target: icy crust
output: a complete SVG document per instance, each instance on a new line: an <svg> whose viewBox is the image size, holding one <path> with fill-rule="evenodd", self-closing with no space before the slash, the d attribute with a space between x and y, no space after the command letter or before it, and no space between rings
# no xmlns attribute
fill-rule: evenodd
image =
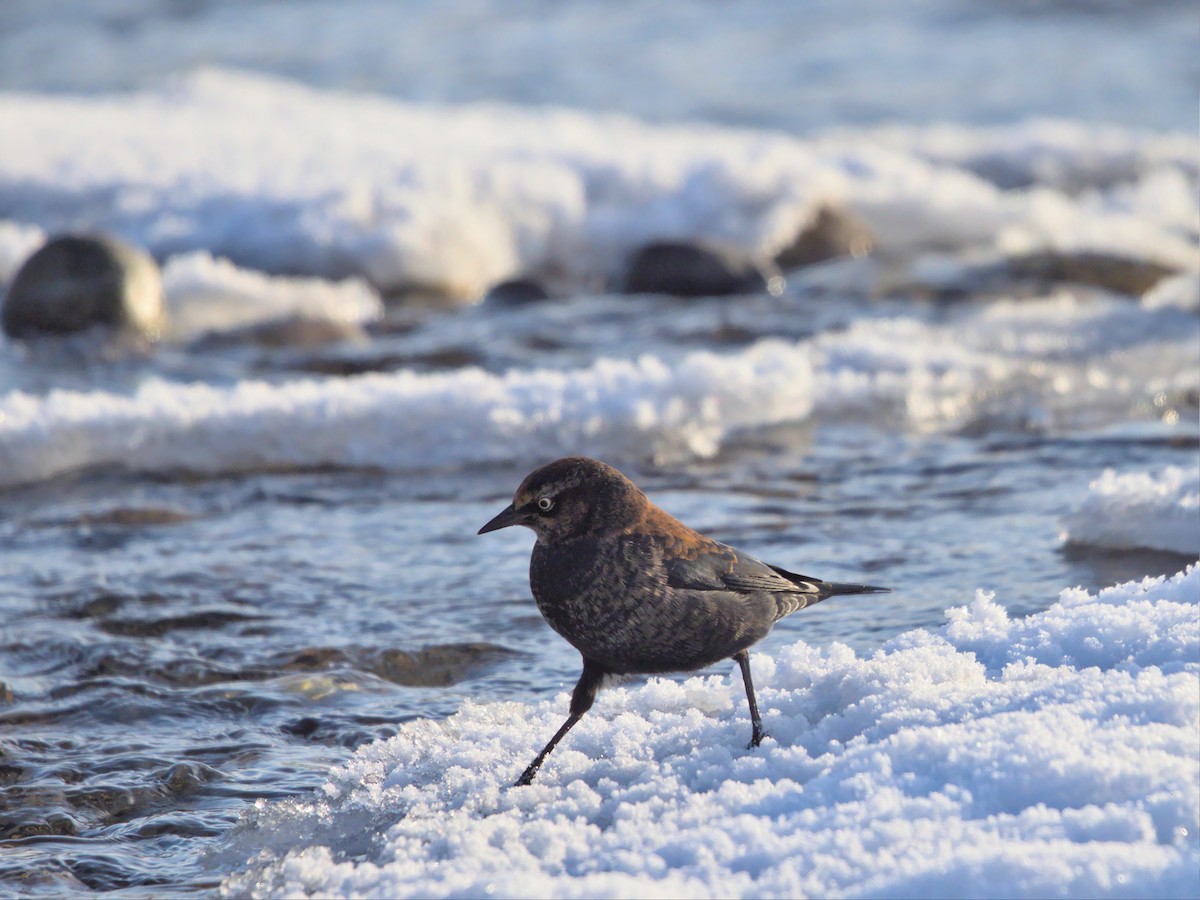
<svg viewBox="0 0 1200 900"><path fill-rule="evenodd" d="M1045 612L1016 620L983 591L936 634L919 629L896 638L867 659L838 644L823 653L802 643L752 658L770 741L747 751L748 725L740 679L732 673L608 690L552 757L533 786L514 790L509 783L563 719L568 695L530 707L513 703L468 705L444 722L413 721L393 739L362 747L311 799L259 804L222 852L223 862L250 866L221 887L226 896L883 897L1193 897L1200 893L1200 777L1196 765L1200 708L1200 567L1173 576L1123 584L1095 595L1069 589Z"/></svg>
<svg viewBox="0 0 1200 900"><path fill-rule="evenodd" d="M5 219L0 219L0 298L7 283L14 275L24 260L45 242L46 236L39 227Z"/></svg>
<svg viewBox="0 0 1200 900"><path fill-rule="evenodd" d="M150 381L131 394L56 390L42 396L13 391L0 396L0 485L35 481L91 466L121 466L135 471L219 473L319 466L368 466L400 471L437 464L476 464L577 452L616 459L710 457L732 433L806 419L869 415L878 424L920 431L982 424L1020 429L1094 426L1127 419L1159 396L1171 404L1200 387L1194 348L1200 335L1195 317L1170 307L1151 312L1119 301L1082 302L1066 295L1041 301L999 302L939 325L905 317L857 321L846 330L795 343L768 340L727 356L698 351L676 360L647 355L631 360L604 359L573 370L529 369L496 374L470 368L441 374L405 372L283 383L247 381L228 387Z"/></svg>
<svg viewBox="0 0 1200 900"><path fill-rule="evenodd" d="M1168 466L1157 472L1133 472L1119 474L1110 468L1090 484L1088 495L1080 507L1063 520L1063 537L1070 543L1118 549L1147 548L1200 557L1200 460L1191 467Z"/></svg>
<svg viewBox="0 0 1200 900"><path fill-rule="evenodd" d="M42 398L14 391L0 402L0 483L34 480L92 465L117 465L141 471L185 470L215 472L314 466L325 464L421 469L433 464L506 461L525 452L543 455L585 446L600 447L615 455L652 451L661 454L711 455L729 429L805 418L813 401L809 355L779 343L765 343L735 358L697 352L671 368L651 355L632 361L602 360L586 369L572 371L534 370L495 375L474 368L447 374L403 373L340 379L292 381L281 385L246 381L232 388L150 382L131 396L55 391Z"/></svg>
<svg viewBox="0 0 1200 900"><path fill-rule="evenodd" d="M115 230L161 257L199 249L258 270L326 276L362 275L379 288L422 284L461 297L478 297L487 286L511 275L532 274L586 287L614 276L627 253L653 238L711 239L770 256L789 244L822 203L844 204L866 218L890 254L930 246L984 250L1095 249L1142 257L1196 270L1196 142L1189 137L1134 134L1055 123L934 134L853 132L805 141L783 134L697 126L656 127L622 116L487 106L435 106L311 89L268 77L209 70L154 90L131 94L82 97L0 94L0 119L6 123L6 152L0 164L0 205L11 218L51 231L85 226ZM1021 186L1006 190L977 163L990 154L1027 176ZM1103 172L1081 191L1062 172Z"/></svg>
<svg viewBox="0 0 1200 900"><path fill-rule="evenodd" d="M291 317L327 320L351 324L374 321L383 315L383 306L377 294L358 278L333 283L317 278L271 276L238 267L225 259L218 259L203 250L172 257L163 268L163 285L172 338L185 339L209 331L223 330Z"/></svg>

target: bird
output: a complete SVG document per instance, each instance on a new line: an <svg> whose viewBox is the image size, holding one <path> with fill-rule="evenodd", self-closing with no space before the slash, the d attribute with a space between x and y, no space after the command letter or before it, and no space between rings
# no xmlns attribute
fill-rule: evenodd
<svg viewBox="0 0 1200 900"><path fill-rule="evenodd" d="M753 731L748 749L759 746L765 736L750 671L748 649L766 636L777 620L833 596L890 592L890 588L830 582L787 571L697 532L655 505L634 483L614 467L595 459L580 456L558 459L531 472L517 488L512 503L479 529L480 535L518 524L532 529L537 537L530 559L530 590L545 621L582 654L583 671L571 695L568 718L514 784L529 786L548 756L593 704L605 682L623 676L697 670L729 658L738 663L744 684Z"/></svg>

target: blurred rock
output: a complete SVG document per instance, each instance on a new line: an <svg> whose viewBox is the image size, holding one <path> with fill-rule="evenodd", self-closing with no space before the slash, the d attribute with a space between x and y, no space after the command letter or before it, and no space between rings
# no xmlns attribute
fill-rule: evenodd
<svg viewBox="0 0 1200 900"><path fill-rule="evenodd" d="M927 262L911 281L892 287L899 293L919 295L941 300L952 300L990 296L1041 296L1065 284L1079 285L1136 297L1142 296L1164 279L1175 274L1174 269L1157 263L1094 252L1040 251L976 264L963 265L950 258L935 266Z"/></svg>
<svg viewBox="0 0 1200 900"><path fill-rule="evenodd" d="M784 271L811 265L832 259L848 256L859 258L869 255L875 247L876 239L866 222L846 211L828 206L821 206L813 218L800 232L793 241L775 257L775 261Z"/></svg>
<svg viewBox="0 0 1200 900"><path fill-rule="evenodd" d="M281 368L314 374L337 376L351 376L374 372L396 371L402 369L424 372L442 371L470 366L483 366L487 358L474 348L453 346L421 352L372 352L370 348L364 353L343 354L339 353L290 359L284 362Z"/></svg>
<svg viewBox="0 0 1200 900"><path fill-rule="evenodd" d="M285 318L256 323L227 331L210 332L196 342L195 346L204 347L250 344L268 347L284 347L309 348L343 342L363 342L369 339L367 332L359 324L305 316L290 316Z"/></svg>
<svg viewBox="0 0 1200 900"><path fill-rule="evenodd" d="M430 646L413 652L390 648L379 651L366 664L367 669L387 681L406 686L423 687L446 686L461 682L491 663L516 656L513 651L498 645L477 642Z"/></svg>
<svg viewBox="0 0 1200 900"><path fill-rule="evenodd" d="M99 324L130 331L149 338L157 338L164 320L162 285L158 266L148 254L109 235L67 235L52 238L24 262L12 280L4 300L2 319L4 331L12 337L25 337L43 333L70 333Z"/></svg>
<svg viewBox="0 0 1200 900"><path fill-rule="evenodd" d="M782 292L784 284L782 275L774 263L761 261L735 248L679 242L659 241L645 245L633 254L628 263L621 288L625 294L647 293L691 297L770 293L776 295Z"/></svg>
<svg viewBox="0 0 1200 900"><path fill-rule="evenodd" d="M175 525L191 521L195 518L190 514L179 510L163 507L118 507L106 511L83 514L71 519L57 520L52 524L69 525L80 527L105 526L136 527Z"/></svg>
<svg viewBox="0 0 1200 900"><path fill-rule="evenodd" d="M490 305L505 307L517 306L544 301L550 299L550 294L543 285L531 279L517 278L500 282L488 289L482 301Z"/></svg>
<svg viewBox="0 0 1200 900"><path fill-rule="evenodd" d="M1008 260L1007 267L1013 278L1049 283L1065 282L1097 287L1118 293L1140 296L1166 277L1176 273L1175 269L1157 263L1094 252L1074 252L1042 251Z"/></svg>

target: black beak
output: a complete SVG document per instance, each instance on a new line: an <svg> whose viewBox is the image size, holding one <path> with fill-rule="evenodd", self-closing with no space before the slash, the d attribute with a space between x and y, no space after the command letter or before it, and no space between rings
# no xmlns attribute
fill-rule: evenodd
<svg viewBox="0 0 1200 900"><path fill-rule="evenodd" d="M481 528L477 531L480 535L514 525L522 524L524 520L523 514L517 512L514 508L512 504L510 504Z"/></svg>

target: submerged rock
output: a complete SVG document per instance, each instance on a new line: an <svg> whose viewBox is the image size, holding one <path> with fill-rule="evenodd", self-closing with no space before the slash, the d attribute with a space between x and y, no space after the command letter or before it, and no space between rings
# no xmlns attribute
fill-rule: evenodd
<svg viewBox="0 0 1200 900"><path fill-rule="evenodd" d="M622 284L623 292L629 294L649 293L691 297L770 293L779 294L783 288L783 278L775 263L761 261L742 251L728 247L681 242L659 241L645 245L633 254L627 265Z"/></svg>
<svg viewBox="0 0 1200 900"><path fill-rule="evenodd" d="M2 321L4 331L12 337L26 337L41 333L64 334L102 325L128 330L153 339L160 333L164 317L162 284L158 266L148 254L110 235L66 235L52 238L24 262L12 280L4 299Z"/></svg>
<svg viewBox="0 0 1200 900"><path fill-rule="evenodd" d="M69 519L55 520L52 524L82 527L102 526L141 527L175 525L192 521L195 517L187 512L165 507L116 507L108 510L83 514Z"/></svg>
<svg viewBox="0 0 1200 900"><path fill-rule="evenodd" d="M876 237L865 221L844 210L823 205L808 224L802 229L793 242L776 255L775 262L784 270L795 269L833 259L848 256L859 258L869 255L875 247Z"/></svg>
<svg viewBox="0 0 1200 900"><path fill-rule="evenodd" d="M897 290L944 300L992 296L1040 296L1063 285L1077 285L1140 298L1161 281L1175 274L1176 270L1159 263L1091 251L1074 252L1045 250L977 264L961 265L951 262L940 269L935 267L919 275L910 283L899 286Z"/></svg>
<svg viewBox="0 0 1200 900"><path fill-rule="evenodd" d="M364 328L356 323L304 316L300 315L259 322L226 331L210 332L197 340L193 346L202 348L240 345L244 344L276 348L310 348L337 343L359 343L368 341L369 337Z"/></svg>
<svg viewBox="0 0 1200 900"><path fill-rule="evenodd" d="M1065 282L1102 288L1118 293L1139 296L1152 288L1165 277L1175 274L1175 269L1158 263L1097 252L1074 252L1045 251L1029 254L1009 260L1007 266L1013 277L1052 283Z"/></svg>

